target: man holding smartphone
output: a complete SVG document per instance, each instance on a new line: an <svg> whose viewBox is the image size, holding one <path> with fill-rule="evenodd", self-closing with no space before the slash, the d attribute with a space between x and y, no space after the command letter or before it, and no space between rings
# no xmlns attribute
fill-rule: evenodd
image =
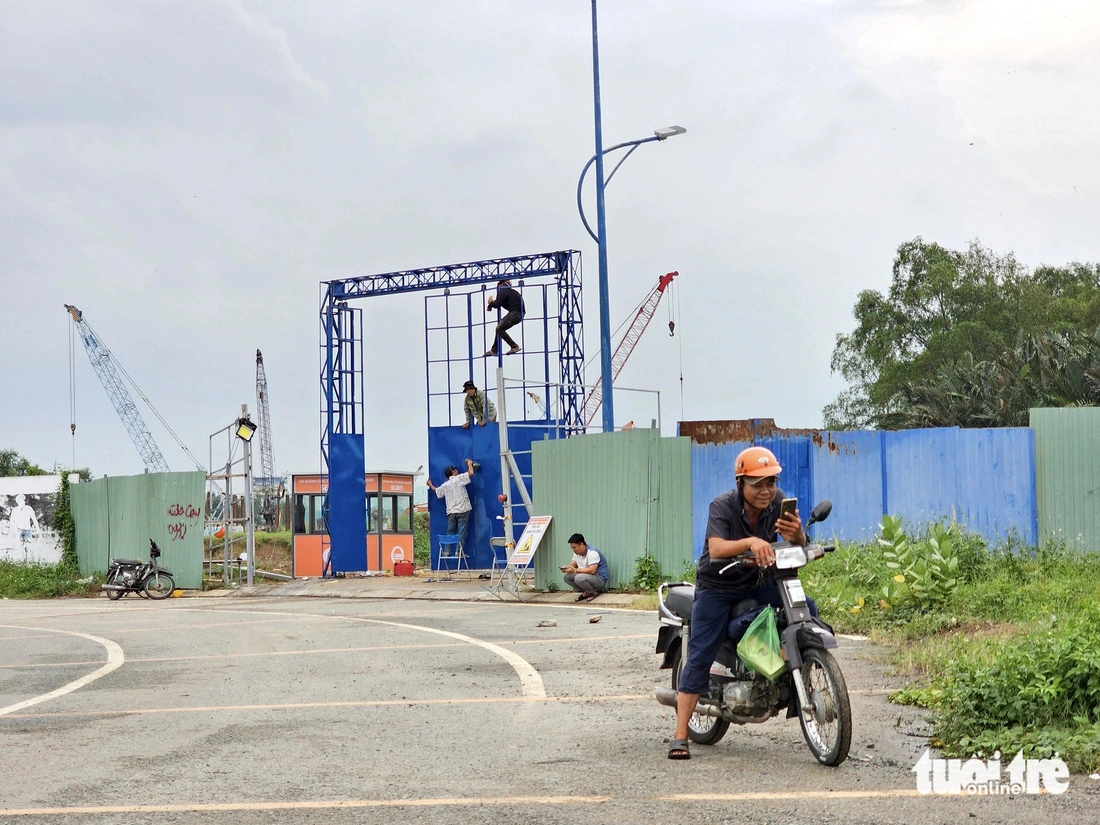
<svg viewBox="0 0 1100 825"><path fill-rule="evenodd" d="M607 586L609 578L609 568L606 559L598 549L588 545L583 535L575 532L568 540L573 552L573 557L569 564L560 567L566 583L574 590L579 592L576 601L590 601L596 598Z"/></svg>
<svg viewBox="0 0 1100 825"><path fill-rule="evenodd" d="M669 759L688 759L688 725L700 695L708 687L710 666L727 635L733 606L742 600L753 599L760 605L781 606L781 599L774 579L764 577L763 570L775 563L775 555L770 542L782 540L804 545L807 541L797 509L797 500L787 498L777 484L782 468L772 451L762 447L750 447L739 454L735 461L735 488L718 496L711 502L703 552L698 563L687 662L682 671L679 687L676 730L668 751ZM744 557L747 563L722 575L720 566L711 564L711 559L732 559ZM817 615L816 605L807 599L812 615Z"/></svg>

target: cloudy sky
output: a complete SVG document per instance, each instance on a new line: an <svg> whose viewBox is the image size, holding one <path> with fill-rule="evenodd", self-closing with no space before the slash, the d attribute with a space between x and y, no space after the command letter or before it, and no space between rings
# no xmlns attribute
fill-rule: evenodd
<svg viewBox="0 0 1100 825"><path fill-rule="evenodd" d="M141 473L142 464L77 341L70 359L71 324L62 304L77 305L153 405L203 465L209 460L209 436L233 420L242 402L255 409L255 350L264 351L277 467L281 473L319 469L318 286L322 280L563 249L584 253L586 352L598 349L596 250L576 214L577 177L593 151L590 3L585 0L381 0L299 2L255 0L4 0L0 23L0 442L43 466L89 466L95 475ZM759 0L602 0L599 10L604 139L607 146L680 123L688 134L641 147L619 171L607 192L611 319L617 327L663 273L678 269L677 337L669 338L664 305L618 382L660 391L665 433L674 434L676 420L771 417L787 428L820 426L822 408L844 385L827 366L836 334L850 329L857 291L886 288L895 247L916 235L961 250L972 238L1031 265L1100 260L1100 108L1100 4L1067 0ZM422 295L367 301L367 462L370 469L411 469L427 460ZM150 411L141 409L172 470L193 467ZM616 394L617 420L632 411Z"/></svg>

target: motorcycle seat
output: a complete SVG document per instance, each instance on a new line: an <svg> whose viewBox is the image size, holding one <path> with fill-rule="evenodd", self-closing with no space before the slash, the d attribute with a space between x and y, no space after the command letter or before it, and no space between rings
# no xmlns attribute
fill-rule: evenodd
<svg viewBox="0 0 1100 825"><path fill-rule="evenodd" d="M758 607L759 603L754 599L748 598L735 603L730 612L730 618L734 619Z"/></svg>
<svg viewBox="0 0 1100 825"><path fill-rule="evenodd" d="M111 565L118 566L140 566L144 564L143 560L127 559L115 559L111 561Z"/></svg>
<svg viewBox="0 0 1100 825"><path fill-rule="evenodd" d="M695 585L683 584L668 588L664 605L673 613L682 619L690 621L694 599Z"/></svg>

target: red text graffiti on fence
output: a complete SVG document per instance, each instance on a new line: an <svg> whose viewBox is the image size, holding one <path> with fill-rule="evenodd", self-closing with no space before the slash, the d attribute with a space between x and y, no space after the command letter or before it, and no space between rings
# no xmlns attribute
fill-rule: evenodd
<svg viewBox="0 0 1100 825"><path fill-rule="evenodd" d="M170 505L167 512L169 516L176 517L183 517L189 519L197 518L201 515L201 511L192 505L177 504Z"/></svg>

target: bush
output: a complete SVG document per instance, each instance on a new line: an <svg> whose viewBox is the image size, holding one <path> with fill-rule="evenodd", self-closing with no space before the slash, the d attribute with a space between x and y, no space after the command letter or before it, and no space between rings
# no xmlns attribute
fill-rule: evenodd
<svg viewBox="0 0 1100 825"><path fill-rule="evenodd" d="M18 563L0 559L0 597L29 599L48 598L71 595L91 595L97 592L103 580L102 576L95 576L82 580L74 568L66 564Z"/></svg>
<svg viewBox="0 0 1100 825"><path fill-rule="evenodd" d="M898 604L910 604L919 610L944 604L958 587L958 540L950 525L932 524L925 539L918 544L912 544L902 529L902 519L884 516L878 543L882 547L886 566L894 573L882 589L883 601L879 603L887 610Z"/></svg>
<svg viewBox="0 0 1100 825"><path fill-rule="evenodd" d="M1022 748L1026 758L1050 758L1057 750L1074 771L1091 771L1100 766L1100 637L1095 630L1100 620L1100 608L1094 608L1068 620L1055 619L1048 629L1008 642L991 663L963 658L951 663L939 689L920 696L938 711L935 733L947 755L968 756L978 751L1013 754Z"/></svg>
<svg viewBox="0 0 1100 825"><path fill-rule="evenodd" d="M656 590L663 580L659 562L651 556L644 556L636 559L635 574L632 582L632 586L644 591L651 591Z"/></svg>
<svg viewBox="0 0 1100 825"><path fill-rule="evenodd" d="M416 567L422 568L430 566L430 517L428 511L414 513L413 521L414 535L414 563Z"/></svg>

